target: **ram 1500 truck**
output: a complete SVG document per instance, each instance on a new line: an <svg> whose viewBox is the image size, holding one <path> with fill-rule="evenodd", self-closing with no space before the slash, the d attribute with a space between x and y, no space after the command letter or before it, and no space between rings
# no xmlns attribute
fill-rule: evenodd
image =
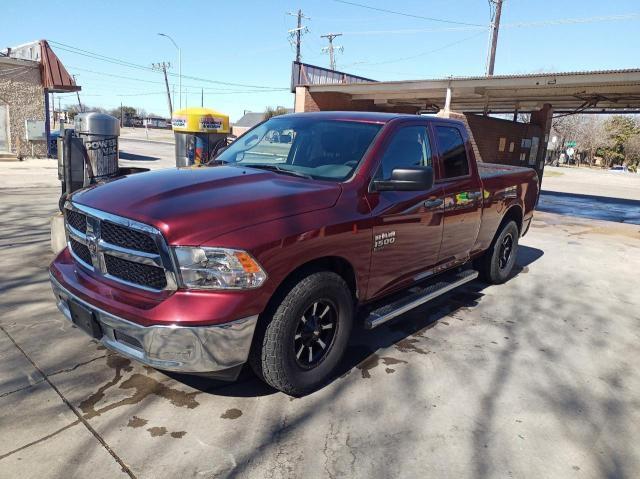
<svg viewBox="0 0 640 479"><path fill-rule="evenodd" d="M158 369L210 375L233 380L246 362L271 386L292 395L306 394L329 381L344 352L356 317L371 329L480 275L491 284L505 282L515 262L519 238L528 231L538 194L538 177L532 169L477 163L463 123L435 117L361 112L324 112L277 116L251 129L202 167L168 169L128 176L76 192L64 204L68 245L50 265L50 276L59 310L77 326L115 352Z"/></svg>

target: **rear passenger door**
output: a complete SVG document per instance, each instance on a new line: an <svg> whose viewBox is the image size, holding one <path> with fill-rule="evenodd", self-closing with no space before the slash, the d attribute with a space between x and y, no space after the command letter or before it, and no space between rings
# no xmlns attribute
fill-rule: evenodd
<svg viewBox="0 0 640 479"><path fill-rule="evenodd" d="M481 185L476 168L470 164L470 147L459 127L455 124L440 122L434 122L432 126L437 146L439 166L436 183L443 189L444 201L444 219L442 243L437 263L439 268L445 269L467 260L476 241L480 226L482 209L482 196Z"/></svg>

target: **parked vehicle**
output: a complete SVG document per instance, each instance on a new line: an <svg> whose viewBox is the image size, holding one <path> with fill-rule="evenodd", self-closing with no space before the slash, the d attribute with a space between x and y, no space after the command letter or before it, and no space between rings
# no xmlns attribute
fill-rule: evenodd
<svg viewBox="0 0 640 479"><path fill-rule="evenodd" d="M627 166L623 165L614 165L608 170L612 173L626 173L629 171L628 170Z"/></svg>
<svg viewBox="0 0 640 479"><path fill-rule="evenodd" d="M114 351L155 368L234 379L247 361L259 376L276 389L295 395L308 393L328 381L342 357L358 310L364 314L366 328L373 328L480 275L490 283L501 283L508 279L516 259L519 238L528 231L538 193L538 178L533 169L477 163L463 123L435 117L374 113L324 112L278 116L253 128L225 149L210 167L162 170L134 175L74 193L65 208L68 245L51 264L50 275L59 308L76 325ZM292 131L293 142L275 147L269 140L275 131Z"/></svg>

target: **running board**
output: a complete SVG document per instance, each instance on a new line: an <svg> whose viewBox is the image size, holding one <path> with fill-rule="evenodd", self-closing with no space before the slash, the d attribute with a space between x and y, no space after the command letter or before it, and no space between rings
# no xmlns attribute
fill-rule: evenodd
<svg viewBox="0 0 640 479"><path fill-rule="evenodd" d="M364 325L365 329L373 329L394 318L442 295L456 288L477 278L479 274L478 271L468 269L457 273L447 275L435 282L391 303L389 303L371 312L365 320Z"/></svg>

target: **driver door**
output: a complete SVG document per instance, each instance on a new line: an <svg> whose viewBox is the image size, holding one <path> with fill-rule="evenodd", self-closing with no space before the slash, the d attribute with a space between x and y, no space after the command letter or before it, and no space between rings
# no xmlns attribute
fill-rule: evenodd
<svg viewBox="0 0 640 479"><path fill-rule="evenodd" d="M443 233L443 195L440 185L434 185L431 189L424 191L376 191L368 193L368 199L372 209L373 231L372 257L367 297L372 298L399 289L427 275L437 261ZM394 168L422 166L434 166L428 124L416 125L413 121L411 125L401 126L393 132L384 150L375 179L389 180Z"/></svg>

